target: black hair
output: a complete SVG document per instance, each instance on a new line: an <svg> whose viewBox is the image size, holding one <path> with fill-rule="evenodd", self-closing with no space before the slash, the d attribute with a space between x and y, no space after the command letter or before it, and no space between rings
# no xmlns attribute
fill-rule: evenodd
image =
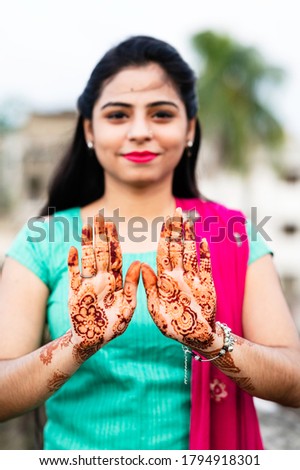
<svg viewBox="0 0 300 470"><path fill-rule="evenodd" d="M95 155L91 155L91 150L87 148L83 126L84 118L91 119L93 108L103 89L107 80L113 77L123 69L132 66L142 66L152 62L158 64L165 72L176 88L185 106L188 119L196 118L196 128L193 146L184 152L180 161L174 171L173 182L173 196L187 198L200 197L196 182L196 165L201 139L201 129L197 114L196 78L194 72L173 47L164 41L148 36L132 36L109 50L98 63L94 69L83 92L80 96L77 103L79 114L73 139L70 146L56 170L49 187L48 199L40 214L44 215L77 206L81 207L88 204L101 197L104 193L104 172Z"/></svg>

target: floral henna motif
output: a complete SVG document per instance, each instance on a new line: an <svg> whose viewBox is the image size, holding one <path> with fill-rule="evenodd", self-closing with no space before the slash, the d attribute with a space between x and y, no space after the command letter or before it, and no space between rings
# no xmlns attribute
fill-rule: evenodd
<svg viewBox="0 0 300 470"><path fill-rule="evenodd" d="M74 296L70 301L71 316L75 332L82 340L81 344L83 348L102 343L104 333L107 327L108 321L107 317L103 309L98 304L96 295L93 287L89 282L81 287L78 293L78 296L75 300Z"/></svg>
<svg viewBox="0 0 300 470"><path fill-rule="evenodd" d="M198 321L196 311L191 308L191 298L185 293L180 290L177 281L165 273L158 277L157 284L159 296L159 310L164 311L174 332L171 332L167 322L162 320L162 316L158 313L152 310L152 315L154 320L157 325L164 333L168 333L168 335L176 338L181 337L182 342L187 343L192 335L190 342L201 346L202 349L209 347L212 343L213 337L212 333L207 331L204 322ZM148 296L151 296L150 292L148 290ZM155 290L152 294L155 295Z"/></svg>
<svg viewBox="0 0 300 470"><path fill-rule="evenodd" d="M188 307L184 307L182 315L171 321L171 323L176 333L180 334L183 336L194 333L197 323L197 315L193 310Z"/></svg>
<svg viewBox="0 0 300 470"><path fill-rule="evenodd" d="M170 276L166 274L161 274L163 275L159 276L157 284L160 297L160 298L169 302L174 302L178 300L180 291L177 282Z"/></svg>

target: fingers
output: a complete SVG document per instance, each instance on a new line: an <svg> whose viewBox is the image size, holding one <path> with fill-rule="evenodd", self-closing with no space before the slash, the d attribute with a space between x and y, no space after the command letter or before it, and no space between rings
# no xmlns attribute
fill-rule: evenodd
<svg viewBox="0 0 300 470"><path fill-rule="evenodd" d="M109 261L109 249L104 218L100 213L94 217L94 250L95 254L97 271L104 272L108 271Z"/></svg>
<svg viewBox="0 0 300 470"><path fill-rule="evenodd" d="M211 257L208 244L206 238L203 238L200 243L200 277L204 274L209 273L211 276Z"/></svg>
<svg viewBox="0 0 300 470"><path fill-rule="evenodd" d="M171 265L173 269L183 269L183 260L182 262L183 255L183 248L182 235L183 225L182 208L176 208L173 218L171 220L171 235L169 251L170 255L170 259Z"/></svg>
<svg viewBox="0 0 300 470"><path fill-rule="evenodd" d="M195 240L194 225L191 219L186 220L184 223L183 230L184 234L183 257L183 268L185 272L188 272L194 275L199 275L199 270L197 252L196 244Z"/></svg>
<svg viewBox="0 0 300 470"><path fill-rule="evenodd" d="M78 290L81 285L81 279L79 265L78 256L78 252L76 248L72 246L69 251L68 258L68 266L69 274L70 286L72 290L76 292Z"/></svg>
<svg viewBox="0 0 300 470"><path fill-rule="evenodd" d="M82 247L81 266L81 274L83 278L89 278L93 277L96 273L96 265L93 246L93 231L91 226L87 224L83 226L81 243Z"/></svg>
<svg viewBox="0 0 300 470"><path fill-rule="evenodd" d="M171 232L170 227L170 218L167 218L165 223L163 224L160 235L160 239L158 243L157 256L156 258L157 270L158 275L160 275L167 270L171 271L172 267L170 261L170 256L169 252Z"/></svg>
<svg viewBox="0 0 300 470"><path fill-rule="evenodd" d="M212 275L211 262L211 258L208 244L206 239L204 237L200 244L200 260L199 277L201 288L199 291L199 303L201 307L203 316L208 321L214 332L215 326L216 299L216 294Z"/></svg>
<svg viewBox="0 0 300 470"><path fill-rule="evenodd" d="M121 290L123 286L122 271L122 256L121 249L116 228L114 222L106 222L106 231L109 249L109 262L108 271L114 275L116 283L116 291Z"/></svg>

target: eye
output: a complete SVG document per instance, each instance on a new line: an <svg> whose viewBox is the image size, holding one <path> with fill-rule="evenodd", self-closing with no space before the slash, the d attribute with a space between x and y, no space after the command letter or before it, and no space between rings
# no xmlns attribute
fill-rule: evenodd
<svg viewBox="0 0 300 470"><path fill-rule="evenodd" d="M108 120L123 120L127 118L128 116L125 112L121 111L115 111L108 113L107 116L106 116Z"/></svg>
<svg viewBox="0 0 300 470"><path fill-rule="evenodd" d="M160 111L156 111L153 115L153 117L159 120L166 120L170 119L174 117L174 114L172 112L164 110L158 110Z"/></svg>

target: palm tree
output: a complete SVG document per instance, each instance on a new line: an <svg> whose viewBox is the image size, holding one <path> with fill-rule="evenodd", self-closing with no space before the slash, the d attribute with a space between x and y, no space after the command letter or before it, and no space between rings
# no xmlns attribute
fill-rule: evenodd
<svg viewBox="0 0 300 470"><path fill-rule="evenodd" d="M246 172L250 169L251 154L258 144L273 148L280 146L284 141L284 131L282 126L275 116L264 97L269 91L271 85L280 83L284 76L283 71L277 67L269 65L255 48L242 45L226 35L219 35L209 30L195 35L192 39L193 45L200 57L201 67L198 82L199 113L205 136L213 143L218 155L219 164L224 168L233 169Z"/></svg>

